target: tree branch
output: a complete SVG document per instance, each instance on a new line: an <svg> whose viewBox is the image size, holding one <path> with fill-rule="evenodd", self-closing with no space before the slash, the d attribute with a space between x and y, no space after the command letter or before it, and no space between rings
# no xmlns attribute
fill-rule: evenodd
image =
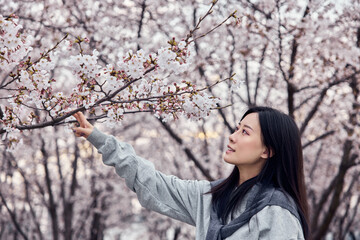
<svg viewBox="0 0 360 240"><path fill-rule="evenodd" d="M27 130L41 128L58 125L60 123L67 118L71 116L75 113L80 111L84 111L86 109L85 106L81 106L67 113L59 117L55 118L51 121L36 124L30 125L18 125L14 127L20 130ZM106 101L108 101L113 98L120 92L125 89L132 84L142 78L138 78L130 81L123 86L112 93L108 95L107 95L95 102L93 106L97 106ZM0 135L6 132L7 131L3 128L1 129L0 130ZM148 73L149 71L155 69L153 68L152 68L147 71L144 74Z"/></svg>
<svg viewBox="0 0 360 240"><path fill-rule="evenodd" d="M138 40L139 39L141 38L141 34L143 23L146 7L146 0L143 0L143 4L142 2L141 7L142 9L141 14L139 22L139 27L137 35ZM138 50L142 49L140 47L140 45L141 44L137 43L137 50Z"/></svg>
<svg viewBox="0 0 360 240"><path fill-rule="evenodd" d="M41 240L43 239L43 235L41 231L40 224L37 218L35 211L31 202L30 192L29 189L31 185L27 178L25 173L18 165L14 156L13 155L13 154L8 153L10 154L5 155L5 159L8 159L9 164L15 169L19 172L23 179L24 183L24 185L25 199L29 207L32 219L33 219L39 238Z"/></svg>
<svg viewBox="0 0 360 240"><path fill-rule="evenodd" d="M186 147L184 147L183 150L189 159L194 162L195 165L201 172L209 181L213 181L214 179L210 174L208 169L206 169L194 155L190 149ZM162 121L162 119L158 119L159 121L165 129L170 135L179 145L183 145L183 140L173 131L169 125Z"/></svg>
<svg viewBox="0 0 360 240"><path fill-rule="evenodd" d="M338 80L331 82L321 91L319 96L316 102L313 106L311 110L308 112L307 116L303 122L303 123L300 128L300 134L302 135L304 132L310 121L314 116L317 111L323 100L326 95L327 91L332 87L336 85L338 85L347 81L357 75L360 71L357 71L352 74L348 76ZM335 73L333 77L334 78L336 77Z"/></svg>
<svg viewBox="0 0 360 240"><path fill-rule="evenodd" d="M52 183L48 166L48 159L49 157L46 149L45 148L45 142L43 138L41 138L42 145L41 146L41 150L43 157L43 165L45 173L45 181L49 195L48 210L51 217L52 235L54 240L58 240L59 238L59 228L57 212L57 208L52 188Z"/></svg>
<svg viewBox="0 0 360 240"><path fill-rule="evenodd" d="M323 139L329 136L334 134L335 132L336 131L333 130L329 131L315 138L315 139L304 144L302 147L303 150L307 147L318 141Z"/></svg>
<svg viewBox="0 0 360 240"><path fill-rule="evenodd" d="M1 190L0 192L0 197L11 218L12 222L14 225L16 229L25 240L28 240L27 236L25 234L22 230L19 222L17 221L15 213L12 211L11 210L8 205L3 195L2 194Z"/></svg>
<svg viewBox="0 0 360 240"><path fill-rule="evenodd" d="M261 73L263 62L265 58L265 55L268 44L265 44L264 48L263 48L261 57L259 63L259 70L257 76L255 89L254 98L254 105L256 105L257 100L257 96L259 88L259 84L261 79Z"/></svg>

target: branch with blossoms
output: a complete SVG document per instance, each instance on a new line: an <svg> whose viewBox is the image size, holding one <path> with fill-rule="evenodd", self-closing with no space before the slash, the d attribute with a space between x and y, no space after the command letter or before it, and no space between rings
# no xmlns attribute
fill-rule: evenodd
<svg viewBox="0 0 360 240"><path fill-rule="evenodd" d="M0 91L6 91L12 93L5 96L0 96L0 100L7 100L6 104L0 105L0 134L3 134L3 140L7 138L9 146L19 141L18 135L21 131L58 125L74 121L72 115L79 111L89 110L95 120L104 118L111 124L115 124L121 121L126 113L151 112L164 121L176 119L181 115L195 120L208 116L212 109L218 108L219 99L207 94L205 90L227 80L233 80L233 76L215 83L211 86L200 88L188 81L178 81L168 79L173 74L178 75L188 70L194 55L191 50L190 38L199 28L201 22L210 14L217 1L214 1L206 14L200 18L198 23L185 40L179 41L174 38L168 41L168 46L160 49L155 53L146 54L143 49L134 53L130 51L115 65L102 66L98 64L99 51L93 50L92 54L85 54L82 46L88 40L79 37L72 42L67 41L67 35L53 47L41 55L38 59L33 61L30 56L23 60L31 50L29 37L19 31L23 28L16 21L14 16L6 18L0 16L0 68L7 76L0 86ZM78 45L79 53L62 60L74 74L74 81L71 81L72 89L69 94L56 89L57 80L51 78L51 73L55 68L59 46L64 44L68 45L68 49L75 45ZM202 37L224 24L230 18L235 17L233 12L229 17L205 34L199 35Z"/></svg>

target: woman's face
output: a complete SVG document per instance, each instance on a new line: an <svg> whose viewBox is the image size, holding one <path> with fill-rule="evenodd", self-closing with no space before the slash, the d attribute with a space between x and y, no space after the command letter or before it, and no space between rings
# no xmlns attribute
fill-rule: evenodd
<svg viewBox="0 0 360 240"><path fill-rule="evenodd" d="M235 132L229 136L229 144L226 151L224 156L224 160L229 163L236 165L240 169L247 169L252 168L253 170L260 171L267 158L267 151L265 146L263 145L260 125L258 115L258 113L250 113L240 122Z"/></svg>

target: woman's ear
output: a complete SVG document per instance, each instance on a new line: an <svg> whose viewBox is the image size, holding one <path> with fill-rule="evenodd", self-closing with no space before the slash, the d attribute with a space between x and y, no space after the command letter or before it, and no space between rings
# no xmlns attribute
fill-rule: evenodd
<svg viewBox="0 0 360 240"><path fill-rule="evenodd" d="M261 157L262 158L266 159L270 158L274 155L274 151L270 148L265 147L265 149L262 154Z"/></svg>

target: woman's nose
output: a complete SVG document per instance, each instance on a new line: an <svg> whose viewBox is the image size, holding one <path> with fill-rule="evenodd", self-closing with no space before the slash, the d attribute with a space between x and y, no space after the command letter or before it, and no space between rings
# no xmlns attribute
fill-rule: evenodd
<svg viewBox="0 0 360 240"><path fill-rule="evenodd" d="M232 133L229 137L229 141L233 143L235 141L234 134L236 133Z"/></svg>

